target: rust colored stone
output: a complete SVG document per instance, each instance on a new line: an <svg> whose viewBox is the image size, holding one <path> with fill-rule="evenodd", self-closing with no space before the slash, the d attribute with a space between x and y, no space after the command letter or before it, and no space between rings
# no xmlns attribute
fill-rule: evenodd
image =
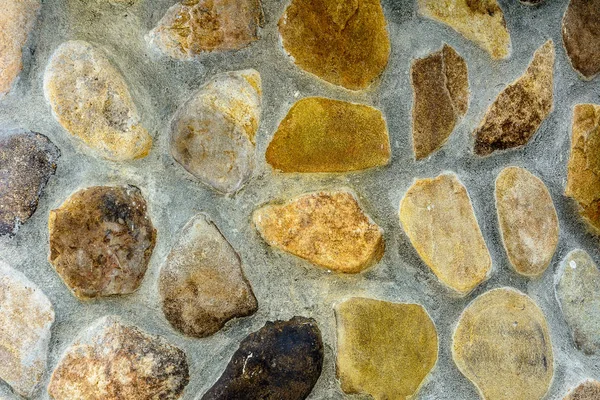
<svg viewBox="0 0 600 400"><path fill-rule="evenodd" d="M563 43L573 68L580 73L583 78L588 79L594 78L600 71L600 0L570 0L563 19L562 30Z"/></svg>
<svg viewBox="0 0 600 400"><path fill-rule="evenodd" d="M563 400L596 400L600 399L600 382L593 380L588 380L581 383L566 396Z"/></svg>

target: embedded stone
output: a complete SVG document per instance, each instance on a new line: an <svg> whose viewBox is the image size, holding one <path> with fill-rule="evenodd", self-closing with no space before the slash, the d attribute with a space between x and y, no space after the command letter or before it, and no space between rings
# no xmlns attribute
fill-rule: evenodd
<svg viewBox="0 0 600 400"><path fill-rule="evenodd" d="M345 191L310 193L290 200L282 204L270 204L257 209L253 215L253 221L262 238L271 246L297 256L324 268L343 273L358 273L378 262L383 255L385 247L382 229L364 213L353 194Z"/></svg>
<svg viewBox="0 0 600 400"><path fill-rule="evenodd" d="M512 288L502 288L489 291L478 297L466 308L460 317L453 336L452 355L458 368L478 389L483 399L506 400L522 399L537 400L544 398L551 383L554 369L552 345L545 316L540 308L526 295Z"/></svg>
<svg viewBox="0 0 600 400"><path fill-rule="evenodd" d="M571 391L563 400L596 400L600 399L600 382L593 380L588 380L583 382L576 388Z"/></svg>
<svg viewBox="0 0 600 400"><path fill-rule="evenodd" d="M336 306L337 334L337 373L343 391L348 394L368 394L376 400L396 399L401 400L411 398L418 390L424 380L436 363L438 356L438 338L435 325L423 307L417 304L402 304L363 298L351 298Z"/></svg>
<svg viewBox="0 0 600 400"><path fill-rule="evenodd" d="M283 172L317 173L322 172L348 172L386 165L390 159L390 150L389 137L386 123L381 112L372 107L324 98L313 97L300 100L294 104L280 125L266 151L266 160L274 168Z"/></svg>
<svg viewBox="0 0 600 400"><path fill-rule="evenodd" d="M314 319L301 317L295 317L288 321L267 322L264 327L248 336L243 340L221 376L202 398L202 400L227 400L231 399L242 400L265 399L290 400L303 400L309 396L322 371L324 352L321 333Z"/></svg>
<svg viewBox="0 0 600 400"><path fill-rule="evenodd" d="M491 258L475 216L472 204L466 189L454 173L446 173L432 179L417 179L408 190L401 202L399 216L402 225L413 246L421 258L443 284L461 295L466 295L487 278L491 269Z"/></svg>
<svg viewBox="0 0 600 400"><path fill-rule="evenodd" d="M381 75L388 63L391 47L384 14L379 0L293 0L278 22L279 31L283 47L298 67L330 83L352 90L366 89Z"/></svg>
<svg viewBox="0 0 600 400"><path fill-rule="evenodd" d="M104 186L91 187L75 192L57 209L50 211L48 224L50 248L49 261L74 295L81 299L132 293L138 288L145 274L156 240L156 232L148 215L146 201L137 187L129 185L112 187Z"/></svg>
<svg viewBox="0 0 600 400"><path fill-rule="evenodd" d="M91 151L109 160L116 161L130 160L145 157L149 152L152 145L152 138L141 124L139 115L132 97L123 76L101 51L84 41L69 41L59 46L51 57L44 74L44 91L46 99L50 104L55 117L65 130L77 138Z"/></svg>
<svg viewBox="0 0 600 400"><path fill-rule="evenodd" d="M572 66L585 79L593 79L600 71L600 0L570 0L563 19L562 30L563 43Z"/></svg>

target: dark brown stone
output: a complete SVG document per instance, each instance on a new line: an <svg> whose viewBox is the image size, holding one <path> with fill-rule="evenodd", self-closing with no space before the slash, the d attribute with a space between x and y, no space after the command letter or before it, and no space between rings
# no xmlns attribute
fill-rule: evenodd
<svg viewBox="0 0 600 400"><path fill-rule="evenodd" d="M596 400L600 399L600 382L593 380L589 380L584 382L583 382L576 388L569 393L563 400Z"/></svg>
<svg viewBox="0 0 600 400"><path fill-rule="evenodd" d="M571 0L563 18L562 33L564 45L572 65L584 78L591 79L600 72L600 0Z"/></svg>

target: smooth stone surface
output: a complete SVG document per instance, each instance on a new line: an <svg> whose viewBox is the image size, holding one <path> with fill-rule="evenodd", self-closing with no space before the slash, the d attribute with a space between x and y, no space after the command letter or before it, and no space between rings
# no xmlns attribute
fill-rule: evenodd
<svg viewBox="0 0 600 400"><path fill-rule="evenodd" d="M554 366L552 345L545 316L540 308L526 295L512 288L501 288L489 291L481 295L468 305L460 317L453 336L452 353L454 361L459 369L478 389L482 398L488 400L538 400L543 398L549 389L552 379Z"/></svg>
<svg viewBox="0 0 600 400"><path fill-rule="evenodd" d="M521 275L534 277L540 275L545 271L553 257L559 238L559 222L552 199L545 185L540 179L523 168L517 167L509 167L502 170L496 179L495 190L496 205L500 230L504 246L510 262L515 270Z"/></svg>
<svg viewBox="0 0 600 400"><path fill-rule="evenodd" d="M256 400L302 400L307 398L320 376L323 364L324 350L320 331L313 318L295 317L288 321L267 322L264 327L246 337L242 342L219 379L202 398L202 400Z"/></svg>
<svg viewBox="0 0 600 400"><path fill-rule="evenodd" d="M593 79L600 71L600 0L570 0L563 19L562 30L563 43L572 66L585 79Z"/></svg>
<svg viewBox="0 0 600 400"><path fill-rule="evenodd" d="M553 109L554 71L555 52L553 42L549 40L535 52L533 59L524 74L500 93L494 102L488 109L484 118L474 133L475 139L475 145L474 150L477 155L486 156L498 150L510 149L526 145Z"/></svg>
<svg viewBox="0 0 600 400"><path fill-rule="evenodd" d="M294 104L279 126L266 152L266 161L275 169L284 172L318 173L323 172L348 172L386 165L389 163L391 151L386 123L381 112L372 107L324 98L311 97L300 100Z"/></svg>
<svg viewBox="0 0 600 400"><path fill-rule="evenodd" d="M487 278L491 270L491 259L480 229L467 191L454 173L445 173L435 178L416 180L408 190L401 202L399 215L401 224L415 249L421 258L431 269L441 282L460 295L466 295Z"/></svg>
<svg viewBox="0 0 600 400"><path fill-rule="evenodd" d="M66 285L71 289L74 295L81 299L131 293L138 288L145 274L156 240L156 232L148 215L146 202L138 188L130 186L97 186L80 190L71 195L58 209L51 210L48 221L50 249L49 260Z"/></svg>
<svg viewBox="0 0 600 400"><path fill-rule="evenodd" d="M376 400L394 399L399 400L410 398L416 393L424 380L436 363L438 355L438 338L435 325L423 307L416 304L402 304L363 298L352 298L337 305L335 309L337 324L337 374L344 392L350 394L368 394Z"/></svg>
<svg viewBox="0 0 600 400"><path fill-rule="evenodd" d="M40 198L49 179L55 172L60 154L59 149L45 136L38 133L20 130L14 131L0 131L0 235L16 235L19 226L26 222L35 212Z"/></svg>
<svg viewBox="0 0 600 400"><path fill-rule="evenodd" d="M292 0L279 21L279 32L284 49L291 57L298 67L330 83L352 90L366 89L379 77L387 66L391 47L384 14L379 0Z"/></svg>
<svg viewBox="0 0 600 400"><path fill-rule="evenodd" d="M59 46L52 55L45 70L44 81L44 91L46 99L50 104L55 117L67 132L76 137L92 152L111 161L123 161L146 157L152 146L152 139L141 123L135 104L123 76L100 50L85 41L68 41Z"/></svg>
<svg viewBox="0 0 600 400"><path fill-rule="evenodd" d="M563 400L596 400L600 399L600 382L593 380L589 380L584 382L583 382L576 388L571 391Z"/></svg>
<svg viewBox="0 0 600 400"><path fill-rule="evenodd" d="M282 204L268 204L256 210L253 214L253 222L261 236L269 245L307 260L316 265L335 271L345 273L357 273L366 269L380 260L383 255L385 247L382 229L364 213L353 194L346 191L332 191L310 193L290 200Z"/></svg>

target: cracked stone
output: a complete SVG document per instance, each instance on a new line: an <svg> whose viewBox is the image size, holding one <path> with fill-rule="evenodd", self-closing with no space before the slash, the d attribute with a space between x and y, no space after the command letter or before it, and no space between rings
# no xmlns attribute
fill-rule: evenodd
<svg viewBox="0 0 600 400"><path fill-rule="evenodd" d="M571 0L568 6L563 19L562 30L563 43L572 66L585 79L593 79L600 71L600 0Z"/></svg>
<svg viewBox="0 0 600 400"><path fill-rule="evenodd" d="M563 400L596 400L600 399L600 382L593 380L589 380L584 382L583 382L576 388L571 391Z"/></svg>

